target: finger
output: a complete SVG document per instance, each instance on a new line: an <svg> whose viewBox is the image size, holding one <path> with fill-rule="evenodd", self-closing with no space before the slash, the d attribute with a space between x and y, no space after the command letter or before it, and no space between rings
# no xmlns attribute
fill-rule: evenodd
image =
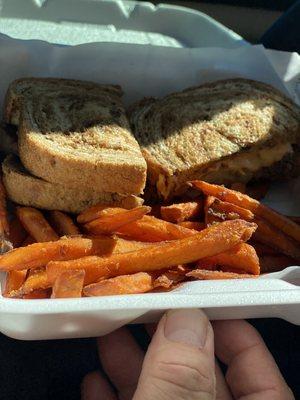
<svg viewBox="0 0 300 400"><path fill-rule="evenodd" d="M215 360L215 365L216 385L216 400L233 400L233 398L231 394L223 374L217 360Z"/></svg>
<svg viewBox="0 0 300 400"><path fill-rule="evenodd" d="M216 400L233 400L232 396L229 389L223 374L220 368L217 360L215 360L215 364L216 386ZM148 324L144 326L149 336L152 337L154 334L157 328L157 324L153 323L152 324Z"/></svg>
<svg viewBox="0 0 300 400"><path fill-rule="evenodd" d="M145 358L141 375L137 389L133 400L177 400L181 399L198 400L210 400L215 399L215 372L213 334L212 328L206 316L201 310L193 309L187 310L174 310L166 313L160 322L154 335Z"/></svg>
<svg viewBox="0 0 300 400"><path fill-rule="evenodd" d="M126 400L129 399L131 400L137 385L143 362L144 354L130 333L126 328L122 328L108 335L98 339L98 347L100 359L104 370L122 398Z"/></svg>
<svg viewBox="0 0 300 400"><path fill-rule="evenodd" d="M290 400L295 399L284 380L273 358L267 348L263 340L256 330L249 324L243 320L237 321L232 321L215 321L213 324L215 336L215 342L216 354L221 361L228 365L228 369L226 375L226 379L235 398L241 398L249 400L277 400L281 399Z"/></svg>
<svg viewBox="0 0 300 400"><path fill-rule="evenodd" d="M84 400L118 400L113 390L110 385L104 377L99 372L95 371L90 373L85 376L82 383L81 392L82 392L81 399Z"/></svg>

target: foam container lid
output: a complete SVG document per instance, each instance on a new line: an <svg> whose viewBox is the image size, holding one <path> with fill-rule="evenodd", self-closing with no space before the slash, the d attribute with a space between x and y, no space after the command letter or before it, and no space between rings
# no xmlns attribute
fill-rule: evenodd
<svg viewBox="0 0 300 400"><path fill-rule="evenodd" d="M178 47L204 47L219 46L229 48L233 48L246 43L240 36L208 16L198 11L174 5L160 4L156 6L147 2L111 0L3 0L0 10L0 31L14 38L46 40L53 43L73 45L94 42L115 42L145 44Z"/></svg>

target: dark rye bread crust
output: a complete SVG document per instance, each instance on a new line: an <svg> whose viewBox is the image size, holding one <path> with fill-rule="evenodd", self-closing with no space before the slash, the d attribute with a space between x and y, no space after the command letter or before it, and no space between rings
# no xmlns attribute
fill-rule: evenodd
<svg viewBox="0 0 300 400"><path fill-rule="evenodd" d="M25 78L20 78L15 80L10 84L6 93L4 104L4 121L9 124L18 125L19 123L21 109L24 102L24 98L29 98L36 95L45 94L45 86L47 86L47 93L60 91L78 93L78 88L80 87L87 93L96 95L101 90L113 95L122 96L123 92L119 85L108 85L98 84L94 82L59 78L45 78L27 77Z"/></svg>
<svg viewBox="0 0 300 400"><path fill-rule="evenodd" d="M88 207L100 203L109 206L116 206L130 209L141 205L143 201L141 198L131 195L127 196L116 193L97 192L93 189L85 190L78 188L66 187L68 186L48 182L30 175L23 166L17 156L8 155L2 164L3 180L8 196L11 200L18 204L50 210L59 210L74 213L79 213Z"/></svg>
<svg viewBox="0 0 300 400"><path fill-rule="evenodd" d="M144 99L133 106L130 111L130 122L136 138L140 145L148 167L148 178L151 185L155 185L160 196L167 199L186 191L185 181L192 179L200 179L228 184L240 180L246 182L252 179L259 171L246 168L244 164L249 160L253 168L255 156L261 158L260 163L264 169L277 162L293 149L287 144L297 144L300 140L300 110L298 106L274 88L263 83L244 79L229 79L187 89L181 92L171 94L161 99ZM277 151L271 163L269 155Z"/></svg>
<svg viewBox="0 0 300 400"><path fill-rule="evenodd" d="M20 158L26 169L34 175L47 181L85 189L95 188L97 192L117 192L123 194L134 194L138 195L143 192L146 178L146 164L138 144L130 131L129 125L121 98L122 92L119 86L101 85L83 81L65 80L50 78L24 78L12 83L9 88L6 100L5 113L6 121L18 123L19 137L18 144Z"/></svg>

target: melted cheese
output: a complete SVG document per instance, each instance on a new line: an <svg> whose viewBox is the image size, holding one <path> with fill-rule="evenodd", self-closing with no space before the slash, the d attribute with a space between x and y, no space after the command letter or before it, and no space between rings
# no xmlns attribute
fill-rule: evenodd
<svg viewBox="0 0 300 400"><path fill-rule="evenodd" d="M201 174L201 170L194 174L185 173L185 181L189 179L200 179L218 183L225 183L237 181L249 181L254 175L257 172L263 168L267 168L279 161L287 154L293 152L291 144L287 143L283 143L270 147L266 147L259 150L257 149L248 152L244 152L234 155L227 159L221 160L215 163ZM175 176L166 176L162 174L159 174L156 184L158 192L165 198L169 197L173 190L181 186L184 182Z"/></svg>
<svg viewBox="0 0 300 400"><path fill-rule="evenodd" d="M216 164L214 170L218 171L222 168L229 170L233 173L238 172L256 172L262 168L269 167L276 162L280 161L286 154L292 152L292 148L291 144L287 143L282 143L284 144L277 145L272 148L263 148L263 149L250 152L247 154L238 154L227 160L221 161Z"/></svg>
<svg viewBox="0 0 300 400"><path fill-rule="evenodd" d="M168 184L168 181L166 176L162 174L159 174L158 177L156 184L157 190L163 197L163 198L167 198L168 197L171 190L170 184ZM173 179L175 179L174 177Z"/></svg>

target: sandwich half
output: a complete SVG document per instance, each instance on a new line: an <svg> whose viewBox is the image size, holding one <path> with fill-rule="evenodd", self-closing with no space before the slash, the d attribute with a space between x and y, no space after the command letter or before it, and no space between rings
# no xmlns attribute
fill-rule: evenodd
<svg viewBox="0 0 300 400"><path fill-rule="evenodd" d="M13 82L7 91L4 114L6 122L18 125L18 146L20 159L27 170L32 174L49 182L72 186L80 190L93 189L98 192L117 192L123 194L134 194L138 195L143 192L146 178L146 163L143 157L139 146L131 132L122 102L122 92L120 87L111 85L103 85L82 81L48 78L24 78Z"/></svg>
<svg viewBox="0 0 300 400"><path fill-rule="evenodd" d="M11 154L6 157L2 164L3 177L3 181L9 198L18 204L35 207L48 210L59 210L72 213L79 213L88 207L99 203L109 206L117 206L130 209L138 206L142 204L142 199L133 195L121 195L117 193L98 192L92 189L81 190L63 185L48 182L42 179L34 177L23 167L18 157Z"/></svg>
<svg viewBox="0 0 300 400"><path fill-rule="evenodd" d="M267 177L280 178L284 170L289 177L295 172L300 172L295 160L299 161L300 127L300 108L273 87L259 82L243 79L232 79L219 81L188 89L178 93L171 94L161 99L144 99L132 107L130 114L130 122L136 138L140 145L148 167L148 178L150 186L154 187L160 197L168 199L185 192L187 188L186 181L198 179L221 184L229 184L233 182L247 182L254 178Z"/></svg>

